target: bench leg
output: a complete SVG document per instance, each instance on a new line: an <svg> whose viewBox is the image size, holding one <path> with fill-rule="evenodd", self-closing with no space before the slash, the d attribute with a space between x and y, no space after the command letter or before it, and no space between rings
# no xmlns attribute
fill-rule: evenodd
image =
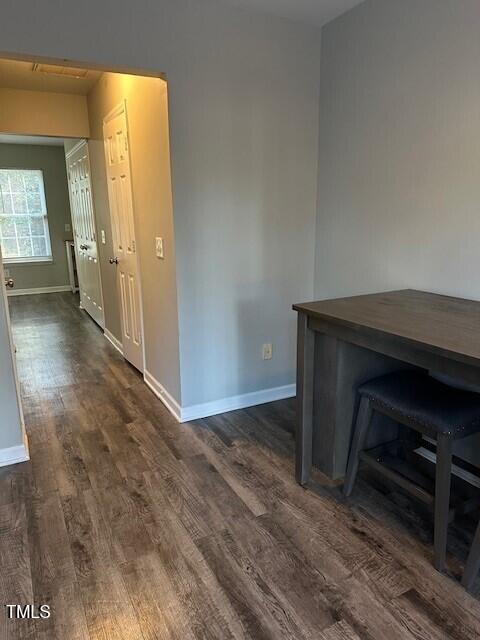
<svg viewBox="0 0 480 640"><path fill-rule="evenodd" d="M364 447L365 442L372 416L372 409L370 400L367 396L362 396L360 402L356 419L352 443L349 455L345 480L343 487L343 492L346 497L351 495L355 482L358 470L359 462L359 456Z"/></svg>
<svg viewBox="0 0 480 640"><path fill-rule="evenodd" d="M469 553L462 580L462 584L467 590L471 590L478 574L480 570L480 522L479 524Z"/></svg>
<svg viewBox="0 0 480 640"><path fill-rule="evenodd" d="M434 559L433 564L438 571L443 571L445 567L449 513L451 478L452 452L452 439L444 435L439 435L437 442L436 478L435 483L435 505L434 528Z"/></svg>
<svg viewBox="0 0 480 640"><path fill-rule="evenodd" d="M296 461L295 472L297 481L301 486L306 485L310 477L312 466L313 434L313 400L315 333L308 326L308 318L304 313L298 313L297 344L297 404L296 447Z"/></svg>

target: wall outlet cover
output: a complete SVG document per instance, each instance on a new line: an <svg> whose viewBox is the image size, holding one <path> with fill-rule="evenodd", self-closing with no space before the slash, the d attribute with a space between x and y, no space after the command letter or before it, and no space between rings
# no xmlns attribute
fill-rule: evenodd
<svg viewBox="0 0 480 640"><path fill-rule="evenodd" d="M262 359L264 360L268 360L272 359L273 354L273 350L272 343L267 343L262 345Z"/></svg>

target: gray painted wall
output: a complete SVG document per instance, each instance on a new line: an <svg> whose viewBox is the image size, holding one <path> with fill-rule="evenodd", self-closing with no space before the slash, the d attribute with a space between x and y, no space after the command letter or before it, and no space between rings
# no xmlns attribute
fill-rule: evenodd
<svg viewBox="0 0 480 640"><path fill-rule="evenodd" d="M65 241L72 238L72 232L65 232L65 224L69 224L71 230L71 218L68 193L64 151L63 147L35 145L0 144L0 167L7 168L41 169L43 173L50 235L53 259L52 263L28 263L17 265L8 264L4 267L9 270L10 276L15 279L15 289L27 289L68 285L69 281L66 254Z"/></svg>
<svg viewBox="0 0 480 640"><path fill-rule="evenodd" d="M160 0L156 2L117 0L56 3L54 20L45 8L32 0L8 0L2 6L0 37L3 50L161 71L167 75L168 87L175 237L177 264L182 406L295 382L295 315L291 310L291 302L312 298L313 286L317 175L320 38L317 29L238 8L232 8L214 0ZM261 361L261 344L272 341L275 355L271 361Z"/></svg>
<svg viewBox="0 0 480 640"><path fill-rule="evenodd" d="M480 91L479 72L480 50L480 2L472 0L369 0L324 28L322 34L318 220L317 225L315 292L317 298L331 297L409 287L480 300L480 214ZM480 438L475 436L455 445L457 454L480 466Z"/></svg>
<svg viewBox="0 0 480 640"><path fill-rule="evenodd" d="M182 406L187 406L287 384L295 382L295 315L291 310L291 302L313 297L314 234L317 167L319 67L319 32L306 27L241 10L231 10L213 2L176 2L175 16L168 10L169 33L173 36L168 53L177 53L167 68L172 162L173 196L177 263ZM261 346L272 341L274 356L270 362L261 360Z"/></svg>
<svg viewBox="0 0 480 640"><path fill-rule="evenodd" d="M410 287L480 299L480 254L478 249L480 233L480 91L479 72L480 50L480 2L473 0L369 0L325 27L322 34L319 182L315 291L318 298Z"/></svg>

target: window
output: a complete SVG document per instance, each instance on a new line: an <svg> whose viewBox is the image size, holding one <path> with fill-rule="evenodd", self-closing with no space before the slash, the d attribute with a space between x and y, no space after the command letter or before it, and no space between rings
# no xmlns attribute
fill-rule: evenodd
<svg viewBox="0 0 480 640"><path fill-rule="evenodd" d="M46 203L42 170L0 169L0 238L3 260L7 263L19 263L26 262L47 261L52 259L50 240L48 227Z"/></svg>

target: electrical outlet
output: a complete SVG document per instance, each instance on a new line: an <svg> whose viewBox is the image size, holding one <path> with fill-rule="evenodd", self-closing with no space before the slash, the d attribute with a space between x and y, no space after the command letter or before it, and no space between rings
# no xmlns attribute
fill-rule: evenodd
<svg viewBox="0 0 480 640"><path fill-rule="evenodd" d="M106 243L106 235L104 230L102 228L101 233L101 241L104 246Z"/></svg>
<svg viewBox="0 0 480 640"><path fill-rule="evenodd" d="M164 253L163 238L161 237L156 237L155 240L156 257L162 259L164 259Z"/></svg>
<svg viewBox="0 0 480 640"><path fill-rule="evenodd" d="M267 344L263 344L262 351L262 359L264 360L268 360L272 359L273 353L272 343L265 343Z"/></svg>

